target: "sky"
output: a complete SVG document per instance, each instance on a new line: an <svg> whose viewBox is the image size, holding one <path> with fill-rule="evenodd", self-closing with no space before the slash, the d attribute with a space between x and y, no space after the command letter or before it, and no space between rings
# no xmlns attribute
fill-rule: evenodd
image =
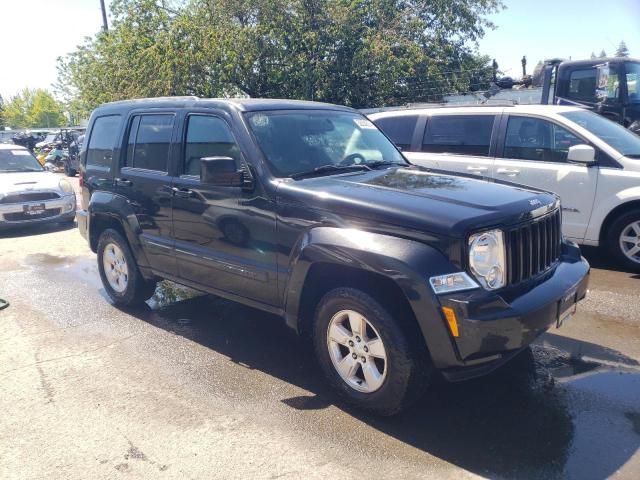
<svg viewBox="0 0 640 480"><path fill-rule="evenodd" d="M632 57L640 58L640 0L502 0L508 8L487 18L497 26L495 30L487 32L485 36L479 43L479 52L496 59L500 69L507 75L516 78L521 77L522 69L520 61L524 54L527 58L527 73L531 74L535 65L539 60L551 58L563 58L576 60L589 58L593 51L597 56L603 48L612 57L621 40L625 41Z"/></svg>
<svg viewBox="0 0 640 480"><path fill-rule="evenodd" d="M519 77L521 73L520 60L524 54L528 59L528 74L539 60L555 57L579 59L588 58L593 50L597 55L602 49L612 55L621 39L625 41L633 57L640 57L640 0L503 0L508 8L488 18L499 28L488 32L479 43L479 51L497 60L501 70L512 77ZM100 30L102 24L99 0L0 0L0 95L7 99L23 88L50 88L56 80L56 58L74 50L86 36L91 36Z"/></svg>

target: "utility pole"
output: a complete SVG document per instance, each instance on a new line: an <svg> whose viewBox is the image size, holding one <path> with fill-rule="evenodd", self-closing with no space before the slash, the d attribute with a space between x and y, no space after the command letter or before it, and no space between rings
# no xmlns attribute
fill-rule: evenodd
<svg viewBox="0 0 640 480"><path fill-rule="evenodd" d="M526 77L526 69L527 61L526 56L523 56L521 60L522 68L522 74L523 78Z"/></svg>
<svg viewBox="0 0 640 480"><path fill-rule="evenodd" d="M103 31L106 32L108 31L108 23L106 9L104 0L100 0L102 14L103 24Z"/></svg>

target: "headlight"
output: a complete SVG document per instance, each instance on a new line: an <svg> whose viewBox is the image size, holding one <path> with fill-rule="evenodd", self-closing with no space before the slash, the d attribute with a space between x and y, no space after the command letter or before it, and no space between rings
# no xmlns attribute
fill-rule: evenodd
<svg viewBox="0 0 640 480"><path fill-rule="evenodd" d="M429 280L433 290L437 294L449 293L479 288L478 284L464 272L453 273L431 277Z"/></svg>
<svg viewBox="0 0 640 480"><path fill-rule="evenodd" d="M506 279L505 253L503 232L500 230L489 231L472 235L469 240L469 263L471 271L481 285L487 289L492 290L504 286Z"/></svg>
<svg viewBox="0 0 640 480"><path fill-rule="evenodd" d="M70 183L66 180L65 179L61 179L58 185L61 190L66 193L72 193L74 192L73 188Z"/></svg>

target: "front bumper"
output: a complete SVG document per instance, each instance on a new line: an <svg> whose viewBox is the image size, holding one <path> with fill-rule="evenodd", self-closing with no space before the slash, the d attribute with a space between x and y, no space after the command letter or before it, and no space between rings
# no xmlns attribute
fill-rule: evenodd
<svg viewBox="0 0 640 480"><path fill-rule="evenodd" d="M453 308L458 320L459 336L452 339L459 365L441 370L446 379L455 381L483 375L505 363L550 328L557 325L562 301L565 308L567 297L571 297L577 302L587 295L590 265L580 255L578 247L565 242L560 260L551 270L528 282L496 292L491 292L481 289L439 296L441 305Z"/></svg>
<svg viewBox="0 0 640 480"><path fill-rule="evenodd" d="M70 194L54 199L30 202L20 203L0 204L0 229L6 229L16 227L47 223L68 221L75 217L76 207L76 199L75 194ZM29 215L25 214L25 207L39 206L44 204L44 213L36 215Z"/></svg>

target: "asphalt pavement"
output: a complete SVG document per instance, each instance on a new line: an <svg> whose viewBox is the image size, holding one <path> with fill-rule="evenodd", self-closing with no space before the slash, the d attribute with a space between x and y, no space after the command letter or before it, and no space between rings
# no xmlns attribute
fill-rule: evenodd
<svg viewBox="0 0 640 480"><path fill-rule="evenodd" d="M322 380L311 347L288 330L280 319L250 308L163 282L146 308L126 312L110 304L99 281L96 258L75 228L52 226L0 234L0 296L11 304L0 312L0 479L174 478L221 479L324 478L513 478L640 479L640 276L620 270L594 248L583 252L593 266L589 296L562 328L548 331L529 352L487 377L457 384L438 382L418 405L397 417L376 418L340 405Z"/></svg>

